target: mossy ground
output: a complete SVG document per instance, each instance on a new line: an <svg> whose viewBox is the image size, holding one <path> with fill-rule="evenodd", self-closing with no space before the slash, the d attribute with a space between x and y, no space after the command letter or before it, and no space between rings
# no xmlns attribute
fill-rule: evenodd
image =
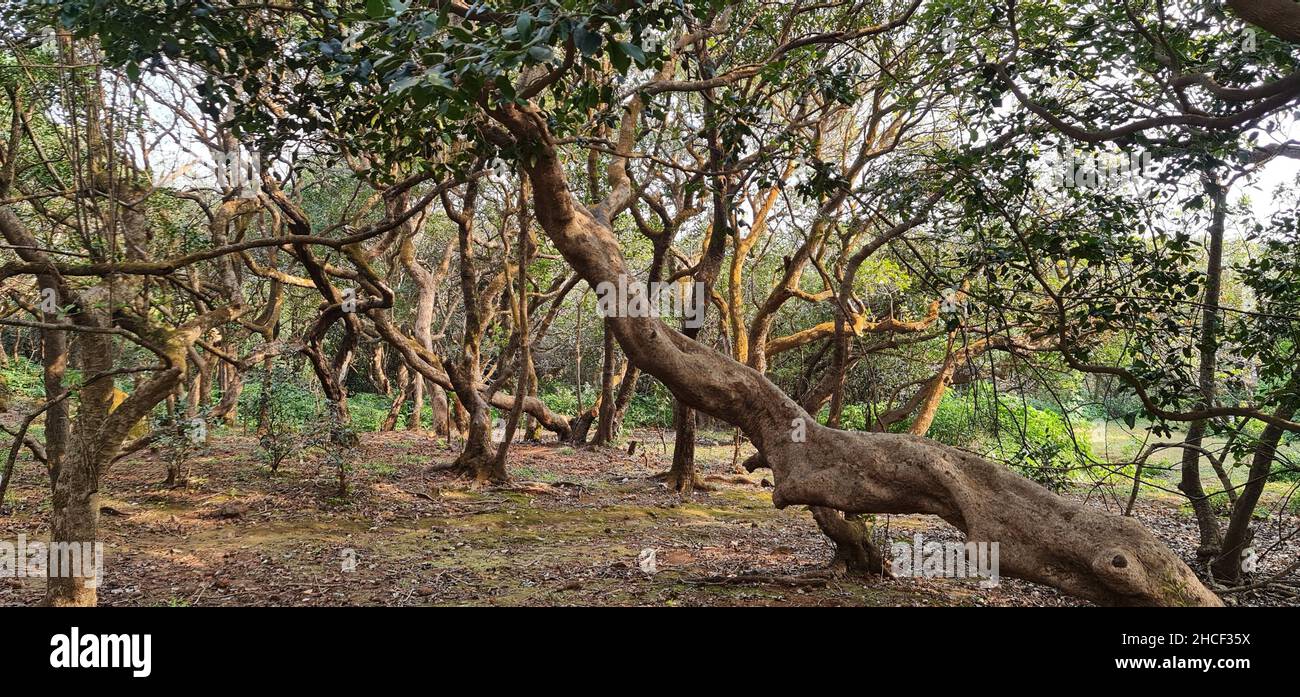
<svg viewBox="0 0 1300 697"><path fill-rule="evenodd" d="M516 445L510 451L511 487L481 487L430 468L456 455L431 435L404 432L366 435L353 455L350 496L338 498L333 472L310 462L294 462L274 475L258 463L251 437L222 433L195 459L189 488L162 488L164 469L156 454L142 453L118 465L104 481L102 527L105 549L105 583L100 592L100 604L124 606L193 605L1029 605L1076 603L1044 587L1004 579L997 589L980 588L971 581L936 579L828 578L822 573L833 552L802 507L775 510L764 478L769 473L736 474L730 444L702 444L697 454L710 489L684 498L667 490L653 475L665 469L671 456L656 434L636 435L645 447L630 457L623 448L576 449L561 445ZM23 460L5 516L0 516L0 537L44 540L48 504L43 471ZM894 540L922 532L932 539L959 539L959 533L935 518L892 515L875 521ZM4 578L0 583L0 606L39 603L42 581ZM656 551L657 572L645 573L637 562L640 552Z"/></svg>

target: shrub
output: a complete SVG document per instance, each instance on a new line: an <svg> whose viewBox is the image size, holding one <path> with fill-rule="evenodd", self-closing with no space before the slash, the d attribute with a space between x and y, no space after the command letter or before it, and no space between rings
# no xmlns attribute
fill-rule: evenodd
<svg viewBox="0 0 1300 697"><path fill-rule="evenodd" d="M281 420L300 427L317 413L321 405L321 399L311 388L306 380L289 367L277 362L271 369L271 387L264 402L262 389L265 371L257 371L247 383L238 403L238 412L246 427L258 428L264 409L274 409Z"/></svg>
<svg viewBox="0 0 1300 697"><path fill-rule="evenodd" d="M321 457L320 464L336 469L337 495L340 499L348 495L348 476L352 468L353 452L360 442L358 434L349 424L342 421L337 417L335 409L327 405L322 414L310 424L305 447L319 452Z"/></svg>
<svg viewBox="0 0 1300 697"><path fill-rule="evenodd" d="M349 396L347 402L352 428L359 432L371 432L378 431L384 420L391 405L391 399L379 394L369 393L358 393ZM426 409L424 422L428 423L431 418L431 411ZM410 408L408 404L404 409L408 414Z"/></svg>
<svg viewBox="0 0 1300 697"><path fill-rule="evenodd" d="M1091 445L1085 440L1075 441L1064 416L1056 411L1032 405L1012 395L996 394L985 385L962 393L949 388L942 398L926 436L948 445L980 450L990 457L1005 462L1022 474L1050 488L1059 489L1069 480L1070 469L1085 465L1091 455ZM892 432L906 432L915 419L910 418L891 427Z"/></svg>
<svg viewBox="0 0 1300 697"><path fill-rule="evenodd" d="M162 414L155 420L154 429L157 434L157 447L162 454L167 466L167 478L164 485L175 487L188 484L194 458L206 449L208 439L206 415L206 410L192 419L179 414L173 415Z"/></svg>
<svg viewBox="0 0 1300 697"><path fill-rule="evenodd" d="M560 414L573 415L577 414L577 399L572 387L564 384L553 384L540 393L540 398L550 410Z"/></svg>
<svg viewBox="0 0 1300 697"><path fill-rule="evenodd" d="M1071 469L1087 465L1091 455L1091 446L1087 440L1076 441L1063 415L1058 412L1038 408L1021 402L1014 397L999 395L996 401L996 409L987 409L983 429L990 433L994 455L1008 462L1022 474L1050 488L1059 489L1070 480Z"/></svg>
<svg viewBox="0 0 1300 697"><path fill-rule="evenodd" d="M624 426L628 428L649 427L671 427L673 423L673 410L674 398L659 382L653 382L648 390L639 390L633 397L624 416Z"/></svg>
<svg viewBox="0 0 1300 697"><path fill-rule="evenodd" d="M958 447L970 446L978 440L981 433L977 423L974 404L970 400L959 395L954 390L949 390L943 395L927 436L945 444ZM909 419L905 424L909 426L913 420Z"/></svg>
<svg viewBox="0 0 1300 697"><path fill-rule="evenodd" d="M19 395L29 398L40 398L44 396L42 368L38 363L24 356L20 356L12 360L6 365L0 369L0 377L6 386L9 393L15 396Z"/></svg>
<svg viewBox="0 0 1300 697"><path fill-rule="evenodd" d="M265 371L241 396L239 411L246 424L252 423L258 430L258 457L273 472L277 471L284 461L299 454L302 449L301 437L302 427L307 416L316 410L316 397L297 379L293 372L282 365L276 364L271 368L270 379L271 388L263 394L262 388L266 375Z"/></svg>

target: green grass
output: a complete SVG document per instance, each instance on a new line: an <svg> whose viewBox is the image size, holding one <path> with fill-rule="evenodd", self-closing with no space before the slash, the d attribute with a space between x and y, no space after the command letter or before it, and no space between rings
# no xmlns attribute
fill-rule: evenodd
<svg viewBox="0 0 1300 697"><path fill-rule="evenodd" d="M1170 437L1157 437L1149 434L1144 430L1150 423L1139 421L1132 430L1123 422L1091 423L1091 444L1095 456L1103 461L1121 463L1133 461L1144 448L1154 443L1180 443L1185 439L1186 429L1175 428ZM1144 480L1157 486L1143 486L1143 495L1171 496L1182 497L1177 492L1177 485L1181 477L1182 448L1172 447L1156 451L1147 458ZM1273 481L1265 485L1258 514L1266 516L1285 504L1292 513L1300 514L1300 493L1292 494L1295 482ZM1203 486L1211 496L1211 505L1221 513L1229 509L1228 497L1223 491L1223 485L1208 458L1200 457L1200 473ZM1229 457L1223 462L1230 482L1237 487L1249 480L1249 457L1237 462ZM1225 436L1207 434L1201 443L1208 451L1219 453L1227 442ZM1300 462L1300 448L1295 441L1278 446L1279 456ZM1161 492L1161 487L1169 492Z"/></svg>
<svg viewBox="0 0 1300 697"><path fill-rule="evenodd" d="M389 462L382 462L376 461L362 463L362 468L380 477L391 477L395 476L397 471L395 466Z"/></svg>

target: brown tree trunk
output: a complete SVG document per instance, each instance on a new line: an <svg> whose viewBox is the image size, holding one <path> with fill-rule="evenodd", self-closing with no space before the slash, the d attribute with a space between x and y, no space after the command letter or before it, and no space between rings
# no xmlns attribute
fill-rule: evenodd
<svg viewBox="0 0 1300 697"><path fill-rule="evenodd" d="M1209 232L1205 292L1199 341L1199 364L1198 385L1201 397L1198 408L1209 408L1214 404L1216 389L1218 330L1218 308L1221 292L1223 238L1225 232L1227 189L1205 175L1205 185L1212 202L1212 220ZM1207 423L1204 419L1191 422L1184 442L1191 447L1182 449L1181 476L1178 487L1189 499L1197 521L1200 538L1197 556L1203 563L1218 554L1222 543L1217 519L1203 486L1200 472L1201 446Z"/></svg>
<svg viewBox="0 0 1300 697"><path fill-rule="evenodd" d="M481 377L480 358L481 341L490 320L478 287L478 275L474 258L475 250L473 226L473 213L478 193L477 182L467 183L462 210L455 211L447 194L443 195L444 209L457 226L460 257L460 286L466 315L462 340L462 354L459 361L449 362L446 369L460 403L467 412L467 428L463 450L453 464L456 468L473 475L477 481L500 483L509 480L505 468L494 455L491 437L492 427L488 403L478 388ZM488 285L487 297L495 297L501 286L494 282ZM504 279L504 274L498 274L495 279Z"/></svg>
<svg viewBox="0 0 1300 697"><path fill-rule="evenodd" d="M422 430L423 427L422 420L424 405L424 397L426 381L421 377L417 377L412 387L411 394L411 398L412 410L407 414L406 427L407 430Z"/></svg>
<svg viewBox="0 0 1300 697"><path fill-rule="evenodd" d="M528 266L531 250L530 230L531 222L528 213L528 184L524 176L520 190L519 206L518 267L518 285L514 296L516 336L518 345L516 373L516 399L511 407L497 455L496 469L503 473L507 471L506 467L507 455L520 419L528 392L528 366L530 362L530 326L528 296Z"/></svg>
<svg viewBox="0 0 1300 697"><path fill-rule="evenodd" d="M674 405L674 437L672 461L665 480L670 489L681 494L689 494L696 489L706 488L699 476L694 463L697 429L696 412L677 399Z"/></svg>
<svg viewBox="0 0 1300 697"><path fill-rule="evenodd" d="M52 484L49 543L53 547L98 543L99 491L98 475L112 458L105 455L118 446L103 432L112 400L113 382L111 376L89 379L80 391L77 421L69 436L67 457L61 462ZM97 602L97 586L76 573L55 573L50 569L44 603L50 606L94 606ZM82 334L78 340L81 363L87 376L109 373L112 369L112 355L106 335Z"/></svg>
<svg viewBox="0 0 1300 697"><path fill-rule="evenodd" d="M392 384L388 377L386 367L386 354L385 345L381 342L377 342L373 347L370 367L371 371L371 380L377 392L385 396L392 396Z"/></svg>
<svg viewBox="0 0 1300 697"><path fill-rule="evenodd" d="M640 370L629 360L626 364L619 384L611 428L611 433L614 438L621 432L624 418L634 396L640 376Z"/></svg>
<svg viewBox="0 0 1300 697"><path fill-rule="evenodd" d="M886 559L871 539L870 530L865 524L855 516L845 516L835 509L814 506L810 508L816 523L823 533L835 543L836 551L830 566L833 572L849 574L874 574L884 576L892 576L886 565Z"/></svg>
<svg viewBox="0 0 1300 697"><path fill-rule="evenodd" d="M617 406L614 390L615 379L616 343L612 332L606 322L604 330L604 358L602 368L602 383L600 401L597 413L597 430L591 441L591 445L602 446L610 445L614 437L614 419Z"/></svg>
<svg viewBox="0 0 1300 697"><path fill-rule="evenodd" d="M847 432L823 427L760 373L676 332L654 317L617 317L611 322L617 339L630 360L665 384L683 402L742 428L774 475L773 503L779 507L799 504L828 507L851 513L916 513L937 515L965 532L970 540L1000 543L1002 575L1042 582L1077 596L1108 604L1222 605L1185 564L1134 520L1108 514L1062 498L1010 470L966 452L911 435ZM525 165L533 187L537 219L565 259L592 285L614 283L628 272L606 211L623 206L622 200L590 210L576 204L543 117L530 106L504 104L491 112L531 153Z"/></svg>
<svg viewBox="0 0 1300 697"><path fill-rule="evenodd" d="M380 430L385 432L394 431L401 411L407 399L407 395L413 390L415 380L411 379L411 373L404 361L398 366L397 378L398 390L387 413L385 418L381 425Z"/></svg>
<svg viewBox="0 0 1300 697"><path fill-rule="evenodd" d="M919 394L919 405L915 419L907 431L914 435L923 436L927 434L936 416L956 366L956 353L953 349L954 337L950 336L944 362L938 373L923 385Z"/></svg>
<svg viewBox="0 0 1300 697"><path fill-rule="evenodd" d="M221 399L211 413L210 418L215 422L219 421L227 426L233 426L236 421L238 403L244 387L243 373L240 368L233 365L222 363L219 373L221 386Z"/></svg>
<svg viewBox="0 0 1300 697"><path fill-rule="evenodd" d="M1286 431L1270 423L1265 428L1255 446L1247 481L1243 486L1233 507L1228 527L1223 536L1218 555L1212 564L1213 577L1217 581L1228 584L1237 584L1242 578L1243 556L1251 544L1254 534L1251 524L1260 495L1268 481L1279 442ZM1293 402L1276 409L1275 414L1282 419L1291 419L1297 411ZM1298 386L1294 380L1290 389L1295 390Z"/></svg>

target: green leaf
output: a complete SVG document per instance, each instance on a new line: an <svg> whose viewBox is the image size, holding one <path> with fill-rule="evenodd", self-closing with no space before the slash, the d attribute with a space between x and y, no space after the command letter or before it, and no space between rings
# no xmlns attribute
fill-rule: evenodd
<svg viewBox="0 0 1300 697"><path fill-rule="evenodd" d="M599 52L602 42L602 38L599 34L589 31L582 25L578 25L573 28L572 36L575 44L583 54L588 56L595 55Z"/></svg>
<svg viewBox="0 0 1300 697"><path fill-rule="evenodd" d="M629 70L631 61L628 54L619 48L619 44L615 44L608 52L610 60L615 69L620 73L625 73Z"/></svg>
<svg viewBox="0 0 1300 697"><path fill-rule="evenodd" d="M528 55L534 60L540 63L545 63L550 61L554 56L554 52L549 46L541 45L536 45L529 48Z"/></svg>
<svg viewBox="0 0 1300 697"><path fill-rule="evenodd" d="M617 46L620 51L633 60L640 66L644 66L646 62L646 56L639 46L628 42L618 42Z"/></svg>

